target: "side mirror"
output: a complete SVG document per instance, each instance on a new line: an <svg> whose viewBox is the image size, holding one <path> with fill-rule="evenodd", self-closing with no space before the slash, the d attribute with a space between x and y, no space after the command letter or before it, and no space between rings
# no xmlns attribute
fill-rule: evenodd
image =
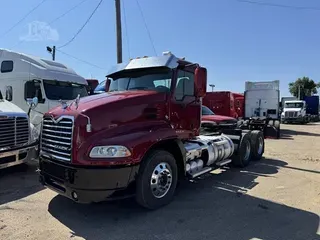
<svg viewBox="0 0 320 240"><path fill-rule="evenodd" d="M111 85L111 80L109 79L107 79L105 83L105 92L108 92L109 91L110 83Z"/></svg>
<svg viewBox="0 0 320 240"><path fill-rule="evenodd" d="M201 67L197 67L195 71L195 96L198 97L203 97L206 95L207 79L207 72L206 68Z"/></svg>
<svg viewBox="0 0 320 240"><path fill-rule="evenodd" d="M12 98L13 93L12 86L6 86L6 100L8 101L12 101L13 97Z"/></svg>
<svg viewBox="0 0 320 240"><path fill-rule="evenodd" d="M32 98L27 98L27 104L29 105L30 109L33 109L31 110L35 109L38 104L38 98L36 97Z"/></svg>

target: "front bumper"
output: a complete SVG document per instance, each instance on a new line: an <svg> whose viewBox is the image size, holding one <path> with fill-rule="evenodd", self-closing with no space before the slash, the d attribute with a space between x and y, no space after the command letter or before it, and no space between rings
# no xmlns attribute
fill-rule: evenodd
<svg viewBox="0 0 320 240"><path fill-rule="evenodd" d="M39 154L39 149L38 142L34 142L29 145L14 149L7 150L3 151L0 152L0 169L1 169L21 164L28 161L28 160L32 160L38 158Z"/></svg>
<svg viewBox="0 0 320 240"><path fill-rule="evenodd" d="M301 116L299 117L281 117L282 122L283 121L290 122L300 122L304 120L305 119Z"/></svg>
<svg viewBox="0 0 320 240"><path fill-rule="evenodd" d="M80 203L85 203L100 202L119 197L119 192L124 192L133 181L138 170L138 166L116 167L93 167L79 167L51 161L40 157L39 162L40 174L39 181L45 186L61 195Z"/></svg>

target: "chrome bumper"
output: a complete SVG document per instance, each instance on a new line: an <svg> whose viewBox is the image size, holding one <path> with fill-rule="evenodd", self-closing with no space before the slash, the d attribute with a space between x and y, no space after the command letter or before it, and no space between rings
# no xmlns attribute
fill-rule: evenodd
<svg viewBox="0 0 320 240"><path fill-rule="evenodd" d="M31 144L18 149L14 149L2 151L0 153L0 169L1 169L21 164L29 160L34 160L38 158L39 154L39 147L38 142L35 142Z"/></svg>

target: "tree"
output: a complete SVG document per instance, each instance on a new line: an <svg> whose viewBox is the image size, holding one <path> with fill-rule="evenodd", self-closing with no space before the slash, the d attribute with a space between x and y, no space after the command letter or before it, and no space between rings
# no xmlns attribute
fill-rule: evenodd
<svg viewBox="0 0 320 240"><path fill-rule="evenodd" d="M289 90L292 95L298 98L299 98L299 87L300 89L300 99L304 99L305 96L311 96L318 93L317 88L320 88L320 83L317 83L313 80L308 77L307 77L303 76L305 77L299 78L294 82L289 83Z"/></svg>

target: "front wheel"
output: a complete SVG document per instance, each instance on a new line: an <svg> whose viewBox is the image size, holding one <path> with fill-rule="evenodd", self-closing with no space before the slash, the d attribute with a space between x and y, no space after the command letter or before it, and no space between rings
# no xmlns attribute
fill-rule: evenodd
<svg viewBox="0 0 320 240"><path fill-rule="evenodd" d="M178 177L178 171L176 161L172 154L166 151L162 150L155 150L149 154L143 161L140 167L139 174L137 178L136 187L136 200L138 204L148 209L156 209L166 205L171 202L174 196L175 190L177 185Z"/></svg>

